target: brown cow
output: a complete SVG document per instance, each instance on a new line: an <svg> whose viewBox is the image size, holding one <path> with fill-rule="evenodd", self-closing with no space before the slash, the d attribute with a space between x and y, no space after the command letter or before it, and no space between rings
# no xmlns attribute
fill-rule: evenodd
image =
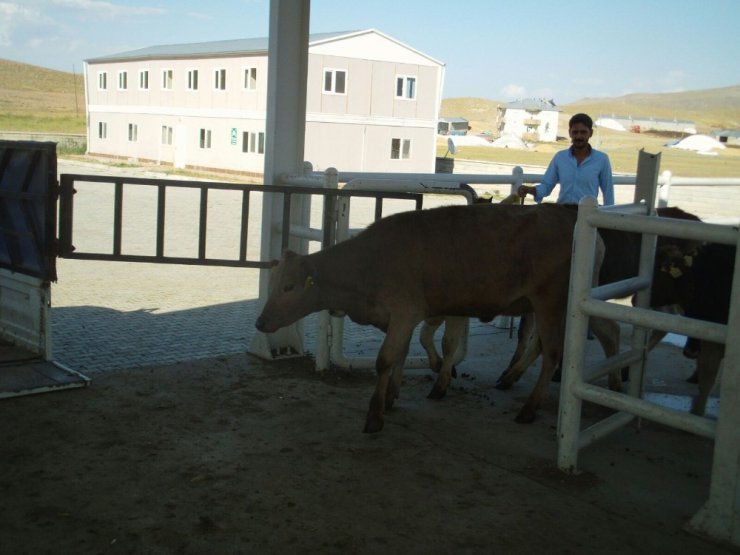
<svg viewBox="0 0 740 555"><path fill-rule="evenodd" d="M402 372L413 330L423 319L443 315L489 318L499 314L535 313L543 354L542 370L539 380L517 417L518 422L531 422L562 352L573 234L577 211L558 205L516 206L498 205L449 206L440 208L399 213L377 221L355 237L313 254L301 255L288 251L272 270L268 299L255 325L261 332L272 332L314 312L324 309L342 311L357 323L374 325L387 333L376 359L377 382L366 419L365 432L376 432L382 430L384 409L390 408L399 394ZM487 245L486 256L481 256L479 244Z"/></svg>

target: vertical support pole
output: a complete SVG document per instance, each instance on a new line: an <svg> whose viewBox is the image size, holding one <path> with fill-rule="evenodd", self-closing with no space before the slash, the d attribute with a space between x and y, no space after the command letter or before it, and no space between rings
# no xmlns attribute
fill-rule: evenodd
<svg viewBox="0 0 740 555"><path fill-rule="evenodd" d="M156 256L160 258L164 256L165 222L166 212L166 185L158 185L157 216L156 247Z"/></svg>
<svg viewBox="0 0 740 555"><path fill-rule="evenodd" d="M646 215L655 215L655 203L661 154L650 154L641 149L638 156L638 164L636 180L636 186L634 202L644 201L646 205ZM636 397L641 397L644 389L644 377L647 358L646 346L650 330L644 327L634 325L632 339L632 348L636 350L642 350L643 354L640 361L630 366L630 372L629 394ZM642 234L638 275L642 278L652 279L653 273L657 235L653 234ZM636 298L636 307L650 309L650 289L638 291Z"/></svg>
<svg viewBox="0 0 740 555"><path fill-rule="evenodd" d="M565 472L576 473L579 439L582 400L576 395L576 388L583 383L583 374L585 363L585 345L588 329L588 317L581 309L581 304L590 294L594 266L597 229L589 223L588 218L598 210L596 199L592 197L585 197L579 204L578 215L573 242L564 351L558 425L558 467Z"/></svg>
<svg viewBox="0 0 740 555"><path fill-rule="evenodd" d="M123 182L117 181L114 187L114 213L113 217L114 221L113 244L113 255L120 255L122 246L122 238L123 190Z"/></svg>
<svg viewBox="0 0 740 555"><path fill-rule="evenodd" d="M265 159L264 175L266 184L276 184L280 174L297 174L302 173L304 155L310 0L270 0L270 11ZM302 324L298 322L269 335L256 331L249 351L268 360L274 358L276 353L303 354L303 339ZM265 194L263 200L261 253L264 260L281 258L282 233L275 231L282 228L282 205L278 195ZM259 293L260 306L265 304L268 294L269 270L262 270L260 274ZM297 209L296 214L305 215L304 209Z"/></svg>
<svg viewBox="0 0 740 555"><path fill-rule="evenodd" d="M323 310L318 315L318 325L316 341L315 370L320 371L329 369L331 362L331 344L333 340L332 319L328 311ZM326 195L324 203L323 239L322 248L327 248L336 243L337 217L337 197L332 195ZM334 168L328 168L324 175L324 186L328 189L338 189L338 171Z"/></svg>

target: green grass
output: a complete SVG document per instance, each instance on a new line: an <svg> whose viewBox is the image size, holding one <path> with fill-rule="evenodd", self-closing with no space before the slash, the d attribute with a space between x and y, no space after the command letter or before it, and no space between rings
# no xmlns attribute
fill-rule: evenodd
<svg viewBox="0 0 740 555"><path fill-rule="evenodd" d="M66 114L22 114L0 113L0 130L7 131L36 132L62 133L83 134L86 132L86 121L83 111L82 115Z"/></svg>

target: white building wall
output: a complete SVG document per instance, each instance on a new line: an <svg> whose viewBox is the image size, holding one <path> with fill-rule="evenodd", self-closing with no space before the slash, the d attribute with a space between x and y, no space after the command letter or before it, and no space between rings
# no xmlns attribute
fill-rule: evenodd
<svg viewBox="0 0 740 555"><path fill-rule="evenodd" d="M553 110L545 110L534 113L523 109L517 109L507 108L504 116L505 122L503 131L506 133L511 133L521 138L527 135L533 135L537 136L537 140L544 142L554 142L557 140L558 120L558 112ZM540 124L535 126L528 125L533 119Z"/></svg>
<svg viewBox="0 0 740 555"><path fill-rule="evenodd" d="M257 174L263 173L264 154L243 152L243 132L265 133L267 57L263 54L251 56L213 57L166 60L143 60L87 63L88 147L89 153L156 161L181 167L215 168ZM305 158L319 168L333 166L348 171L398 171L421 172L434 171L442 67L440 63L379 33L365 32L352 37L320 43L310 48L307 99L307 121ZM324 94L323 89L324 72L326 68L345 70L347 78L345 94ZM416 98L412 100L394 97L398 75L416 78ZM410 158L390 159L392 138L410 141ZM244 70L252 67L257 70L257 87L253 90L243 88ZM198 90L188 90L188 73L198 71ZM225 90L216 87L215 72L224 69L226 77ZM149 88L143 91L139 86L139 71L148 71ZM211 148L202 148L200 130L210 131ZM98 75L103 70L107 75L107 90L98 89ZM171 90L162 86L164 71L172 71ZM119 72L127 72L127 87L123 91L118 88ZM163 143L163 126L172 129L171 144ZM107 137L99 138L99 122L107 125ZM129 124L136 125L136 140L129 140Z"/></svg>

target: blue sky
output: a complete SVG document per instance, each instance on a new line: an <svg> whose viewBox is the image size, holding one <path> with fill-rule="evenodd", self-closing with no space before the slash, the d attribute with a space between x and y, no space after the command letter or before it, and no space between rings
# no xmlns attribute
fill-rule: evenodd
<svg viewBox="0 0 740 555"><path fill-rule="evenodd" d="M528 97L552 98L561 105L585 97L619 96L637 92L671 92L740 85L740 0L455 0L312 0L311 5L311 32L341 31L374 28L446 64L444 97L472 96L505 101ZM81 71L83 59L154 45L268 36L269 0L213 0L209 2L184 0L0 0L0 57L64 71Z"/></svg>

